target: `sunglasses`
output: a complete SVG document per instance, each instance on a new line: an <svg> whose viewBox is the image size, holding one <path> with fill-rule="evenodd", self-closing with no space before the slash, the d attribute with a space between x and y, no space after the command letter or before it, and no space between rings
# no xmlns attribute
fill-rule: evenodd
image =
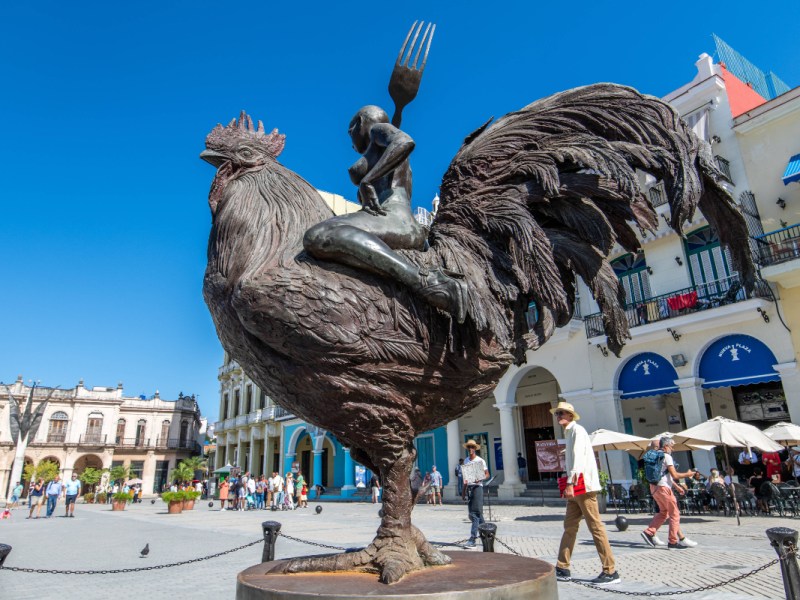
<svg viewBox="0 0 800 600"><path fill-rule="evenodd" d="M557 417L559 417L567 415L571 415L572 414L566 411L555 411L554 414Z"/></svg>

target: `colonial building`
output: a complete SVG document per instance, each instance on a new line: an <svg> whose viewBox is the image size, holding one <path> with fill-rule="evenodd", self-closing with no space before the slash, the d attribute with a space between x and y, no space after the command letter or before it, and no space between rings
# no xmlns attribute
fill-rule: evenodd
<svg viewBox="0 0 800 600"><path fill-rule="evenodd" d="M25 455L25 463L37 464L44 459L60 464L62 477L69 478L73 472L80 474L86 467L107 468L118 465L129 465L134 477L142 478L144 492L148 494L162 491L169 472L180 460L199 453L198 434L200 423L200 412L194 397L182 396L173 401L161 399L157 391L152 398L124 396L123 386L86 388L82 380L73 389L34 388L33 408L50 395L42 422L35 437L29 442ZM31 390L20 375L13 384L0 388L0 491L7 492L15 451L10 432L8 394L12 395L23 410Z"/></svg>

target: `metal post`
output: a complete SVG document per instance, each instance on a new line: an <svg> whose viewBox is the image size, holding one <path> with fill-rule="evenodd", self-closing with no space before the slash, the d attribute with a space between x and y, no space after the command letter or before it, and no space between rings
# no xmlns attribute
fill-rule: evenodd
<svg viewBox="0 0 800 600"><path fill-rule="evenodd" d="M484 523L478 526L478 530L483 548L483 552L494 552L494 542L496 535L497 526L492 523Z"/></svg>
<svg viewBox="0 0 800 600"><path fill-rule="evenodd" d="M766 533L772 546L776 551L779 557L785 592L786 600L800 600L800 571L797 558L798 531L783 527L767 529Z"/></svg>
<svg viewBox="0 0 800 600"><path fill-rule="evenodd" d="M262 523L262 527L264 538L264 545L262 555L262 562L269 562L274 560L275 552L275 546L281 527L281 523L274 521L266 521Z"/></svg>
<svg viewBox="0 0 800 600"><path fill-rule="evenodd" d="M5 560L12 550L12 546L4 544L0 544L0 566L1 568Z"/></svg>

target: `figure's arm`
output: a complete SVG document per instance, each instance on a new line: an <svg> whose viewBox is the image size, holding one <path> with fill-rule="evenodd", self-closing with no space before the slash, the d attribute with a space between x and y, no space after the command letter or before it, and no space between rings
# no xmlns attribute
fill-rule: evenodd
<svg viewBox="0 0 800 600"><path fill-rule="evenodd" d="M370 131L370 149L366 150L368 155L373 148L380 148L380 156L373 166L361 179L359 185L359 198L366 211L381 214L385 213L380 208L376 191L374 187L374 182L387 175L400 166L408 159L415 146L413 139L409 135L389 124L381 123L373 126Z"/></svg>

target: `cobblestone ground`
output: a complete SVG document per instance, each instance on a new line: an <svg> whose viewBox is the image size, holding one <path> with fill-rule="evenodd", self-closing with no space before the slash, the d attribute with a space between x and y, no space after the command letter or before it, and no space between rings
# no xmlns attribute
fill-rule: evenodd
<svg viewBox="0 0 800 600"><path fill-rule="evenodd" d="M368 544L378 525L377 506L369 503L322 503L323 511L316 515L313 506L292 512L221 512L200 502L194 511L168 516L162 502L146 503L113 513L108 506L78 505L75 518L27 520L23 511L15 511L11 519L0 521L0 542L14 546L5 566L78 570L134 568L187 560L233 548L261 538L260 522L273 518L283 524L282 532L301 539L348 548ZM739 527L734 518L720 516L686 517L681 520L684 532L700 544L697 548L682 550L652 549L644 546L639 535L649 519L649 515L627 515L631 527L623 533L616 530L612 513L605 518L622 583L609 589L639 593L688 589L725 581L765 564L776 557L763 531L773 526L799 527L792 518L744 517ZM171 568L112 575L50 575L0 571L0 597L17 599L51 597L86 600L116 599L156 600L186 597L216 600L234 598L236 573L260 561L261 543L243 550L203 562ZM493 521L498 525L498 539L518 553L554 563L561 534L563 509L520 506L492 507ZM414 521L433 542L455 542L469 536L465 505L419 506L414 510ZM707 600L784 599L780 568L776 565L743 580L711 591L689 594L682 597ZM589 579L600 571L599 561L587 529L582 525L573 559L572 576ZM621 595L589 589L574 583L559 583L560 599L613 598ZM321 552L317 547L279 538L276 553L279 558ZM147 558L139 558L139 551L149 542L151 552ZM509 552L501 543L496 550Z"/></svg>

